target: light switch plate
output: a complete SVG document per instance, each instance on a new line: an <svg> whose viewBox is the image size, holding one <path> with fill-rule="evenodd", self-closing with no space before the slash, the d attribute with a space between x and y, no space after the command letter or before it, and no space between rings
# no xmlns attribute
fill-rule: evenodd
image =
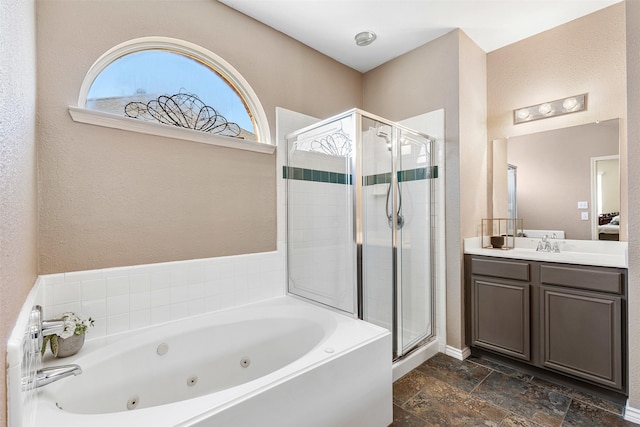
<svg viewBox="0 0 640 427"><path fill-rule="evenodd" d="M589 213L587 212L581 212L581 220L589 220Z"/></svg>
<svg viewBox="0 0 640 427"><path fill-rule="evenodd" d="M588 209L588 201L578 201L577 206L578 209Z"/></svg>

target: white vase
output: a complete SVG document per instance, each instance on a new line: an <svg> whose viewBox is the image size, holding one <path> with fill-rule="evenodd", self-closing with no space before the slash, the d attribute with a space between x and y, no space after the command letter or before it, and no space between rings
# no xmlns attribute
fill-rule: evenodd
<svg viewBox="0 0 640 427"><path fill-rule="evenodd" d="M58 337L58 345L57 352L53 355L58 358L67 357L76 354L82 347L84 343L85 339L85 334L81 334L79 335L73 335L70 337L65 339Z"/></svg>

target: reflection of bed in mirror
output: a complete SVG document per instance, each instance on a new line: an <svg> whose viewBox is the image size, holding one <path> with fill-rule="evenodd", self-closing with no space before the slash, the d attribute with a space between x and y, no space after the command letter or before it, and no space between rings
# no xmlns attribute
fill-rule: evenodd
<svg viewBox="0 0 640 427"><path fill-rule="evenodd" d="M598 240L608 240L619 241L619 236L620 224L619 226L620 217L619 212L614 212L610 213L600 214L598 217Z"/></svg>

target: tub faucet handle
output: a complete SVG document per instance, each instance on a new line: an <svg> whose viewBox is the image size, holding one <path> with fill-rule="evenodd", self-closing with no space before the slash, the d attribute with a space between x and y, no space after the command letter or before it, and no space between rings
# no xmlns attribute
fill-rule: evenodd
<svg viewBox="0 0 640 427"><path fill-rule="evenodd" d="M40 305L34 305L30 313L28 328L28 337L31 341L31 347L33 352L40 355L40 350L43 345L43 337L47 335L59 334L59 333L63 332L65 325L63 320L56 320L42 321L42 309Z"/></svg>
<svg viewBox="0 0 640 427"><path fill-rule="evenodd" d="M42 309L40 305L35 305L32 309L30 316L31 316L30 325L30 332L33 339L42 339L44 336L62 333L65 325L63 320L42 320Z"/></svg>
<svg viewBox="0 0 640 427"><path fill-rule="evenodd" d="M62 333L65 325L64 321L60 320L44 320L41 327L42 335L43 336L58 334Z"/></svg>

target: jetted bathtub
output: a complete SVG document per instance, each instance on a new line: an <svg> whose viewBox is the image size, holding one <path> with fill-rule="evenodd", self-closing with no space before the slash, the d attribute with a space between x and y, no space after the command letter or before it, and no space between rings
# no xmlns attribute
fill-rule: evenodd
<svg viewBox="0 0 640 427"><path fill-rule="evenodd" d="M392 392L391 339L387 330L293 298L284 296L258 303L169 323L138 331L88 341L76 356L48 361L44 365L78 363L83 369L82 375L63 379L39 389L36 425L49 427L202 426L316 426L321 427L388 426L392 421Z"/></svg>

